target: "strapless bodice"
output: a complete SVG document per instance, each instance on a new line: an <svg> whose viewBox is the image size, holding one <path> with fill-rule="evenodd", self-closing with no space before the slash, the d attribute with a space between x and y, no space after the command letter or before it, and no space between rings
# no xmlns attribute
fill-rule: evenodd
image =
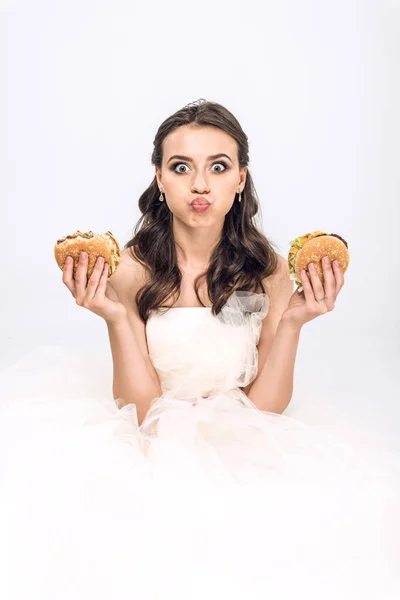
<svg viewBox="0 0 400 600"><path fill-rule="evenodd" d="M165 312L153 310L147 322L146 330L149 355L158 374L163 393L172 392L176 396L187 396L208 395L211 391L224 390L245 386L256 376L258 360L257 348L263 319L270 308L268 295L242 291L233 293L218 315L213 315L211 307L180 307L170 308Z"/></svg>

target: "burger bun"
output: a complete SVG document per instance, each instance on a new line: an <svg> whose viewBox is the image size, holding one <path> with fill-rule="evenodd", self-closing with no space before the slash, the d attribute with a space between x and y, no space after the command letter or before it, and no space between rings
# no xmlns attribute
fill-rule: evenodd
<svg viewBox="0 0 400 600"><path fill-rule="evenodd" d="M81 252L86 252L88 256L87 269L87 276L90 277L94 269L98 257L102 256L109 266L108 277L111 277L118 267L120 262L120 249L117 241L109 230L103 234L94 233L93 231L83 232L78 230L74 233L57 240L54 249L54 255L57 263L61 270L64 270L65 261L68 255L74 259L74 275L78 265Z"/></svg>

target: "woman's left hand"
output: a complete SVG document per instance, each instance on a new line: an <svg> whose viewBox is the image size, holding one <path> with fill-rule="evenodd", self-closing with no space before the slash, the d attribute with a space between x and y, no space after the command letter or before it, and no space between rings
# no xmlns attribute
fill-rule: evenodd
<svg viewBox="0 0 400 600"><path fill-rule="evenodd" d="M305 270L302 271L300 275L304 290L300 294L297 289L290 299L288 307L283 314L281 320L287 322L296 327L301 328L304 324L321 315L334 310L336 299L344 284L344 275L339 263L330 263L328 256L321 260L324 279L324 285L319 278L313 263L308 263L308 268L310 275L310 280Z"/></svg>

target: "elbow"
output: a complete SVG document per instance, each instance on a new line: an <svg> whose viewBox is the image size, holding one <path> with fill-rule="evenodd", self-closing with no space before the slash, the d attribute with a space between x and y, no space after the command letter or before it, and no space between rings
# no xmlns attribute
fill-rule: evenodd
<svg viewBox="0 0 400 600"><path fill-rule="evenodd" d="M113 394L114 400L118 409L122 409L125 405L133 404L135 405L138 424L139 428L141 426L154 400L162 396L162 392L158 378L157 380L153 379L153 385L150 385L134 394L123 393L123 391L118 388L116 384L113 385Z"/></svg>
<svg viewBox="0 0 400 600"><path fill-rule="evenodd" d="M252 397L251 393L247 396L256 408L263 412L268 412L276 414L283 414L286 409L291 401L291 397L287 399L279 398L280 399L265 398L267 397L260 398Z"/></svg>
<svg viewBox="0 0 400 600"><path fill-rule="evenodd" d="M161 386L157 375L150 374L151 378L146 381L145 384L138 387L136 385L134 390L131 385L126 391L117 382L116 378L114 378L113 385L113 397L118 407L133 403L137 406L150 406L152 400L161 396L162 392Z"/></svg>
<svg viewBox="0 0 400 600"><path fill-rule="evenodd" d="M284 406L274 406L272 407L268 406L264 406L261 410L264 412L268 412L270 413L282 415L286 409L287 408L287 404Z"/></svg>
<svg viewBox="0 0 400 600"><path fill-rule="evenodd" d="M126 406L132 404L136 407L136 414L138 427L140 427L145 419L150 408L153 400L157 396L148 396L145 398L138 398L140 397L131 398L121 397L121 395L114 392L113 394L116 405L119 410Z"/></svg>
<svg viewBox="0 0 400 600"><path fill-rule="evenodd" d="M269 411L270 412L272 412L276 414L283 414L287 407L287 405L283 407L280 406Z"/></svg>

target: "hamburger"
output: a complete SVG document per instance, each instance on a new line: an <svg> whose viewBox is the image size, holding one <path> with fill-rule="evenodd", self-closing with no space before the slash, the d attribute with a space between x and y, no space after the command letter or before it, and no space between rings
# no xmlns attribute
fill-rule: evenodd
<svg viewBox="0 0 400 600"><path fill-rule="evenodd" d="M305 268L308 273L307 265L312 261L315 265L317 274L322 283L324 282L323 270L321 261L324 256L328 256L332 262L337 259L344 273L347 270L350 259L347 242L342 237L336 234L317 230L299 237L290 242L291 245L288 256L290 279L294 280L297 286L299 292L303 292L303 287L300 275L301 270Z"/></svg>
<svg viewBox="0 0 400 600"><path fill-rule="evenodd" d="M109 230L103 234L97 234L92 231L82 232L78 230L74 233L58 239L54 247L54 252L55 258L59 267L64 271L65 260L67 256L71 256L74 261L74 274L78 265L80 253L84 251L88 254L87 272L88 278L91 276L98 257L102 256L109 266L108 277L112 276L118 267L120 262L120 249L117 241Z"/></svg>

